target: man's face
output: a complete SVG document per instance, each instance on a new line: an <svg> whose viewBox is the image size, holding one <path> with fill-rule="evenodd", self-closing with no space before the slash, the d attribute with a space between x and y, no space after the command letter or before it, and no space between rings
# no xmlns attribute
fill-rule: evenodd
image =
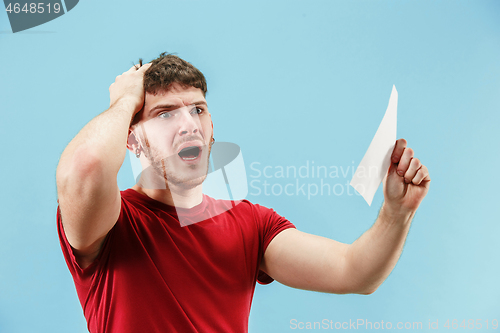
<svg viewBox="0 0 500 333"><path fill-rule="evenodd" d="M184 87L174 82L165 92L156 95L146 94L144 109L139 121L134 127L132 132L142 153L140 158L144 171L148 172L161 182L167 181L169 189L173 185L185 189L200 185L206 177L213 132L211 116L208 110L206 101L201 90L193 87Z"/></svg>

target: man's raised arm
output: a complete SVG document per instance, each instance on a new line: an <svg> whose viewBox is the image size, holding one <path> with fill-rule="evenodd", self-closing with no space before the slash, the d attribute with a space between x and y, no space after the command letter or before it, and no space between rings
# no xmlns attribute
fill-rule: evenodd
<svg viewBox="0 0 500 333"><path fill-rule="evenodd" d="M418 159L413 157L413 150L406 147L406 140L400 139L396 143L392 156L392 162L386 178L384 180L384 203L375 224L352 244L345 244L329 239L304 233L294 229L284 230L273 239L266 250L261 266L262 270L281 283L295 288L343 294L348 293L371 294L378 288L391 272L400 256L415 212L428 191L430 180L428 170Z"/></svg>
<svg viewBox="0 0 500 333"><path fill-rule="evenodd" d="M110 87L110 108L89 122L75 137L68 145L61 156L57 169L56 176L59 204L63 223L64 231L69 242L74 249L78 262L82 268L87 267L97 256L106 236L118 219L121 203L119 189L117 183L117 175L126 155L126 145L131 121L136 113L142 109L144 102L143 77L150 64L146 64L137 70L135 66L116 78L115 82Z"/></svg>

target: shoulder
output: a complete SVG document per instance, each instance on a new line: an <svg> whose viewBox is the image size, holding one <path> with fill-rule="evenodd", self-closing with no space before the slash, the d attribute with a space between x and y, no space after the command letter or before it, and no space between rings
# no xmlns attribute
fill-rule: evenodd
<svg viewBox="0 0 500 333"><path fill-rule="evenodd" d="M131 188L120 191L120 192L122 200L133 203L141 200L141 194Z"/></svg>

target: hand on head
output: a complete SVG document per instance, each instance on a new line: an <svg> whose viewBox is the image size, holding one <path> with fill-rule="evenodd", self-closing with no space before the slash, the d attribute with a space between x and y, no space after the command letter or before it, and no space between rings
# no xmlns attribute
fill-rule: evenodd
<svg viewBox="0 0 500 333"><path fill-rule="evenodd" d="M134 114L140 111L144 104L144 88L143 84L145 71L152 65L150 63L140 66L140 64L132 66L129 70L116 77L115 82L109 87L110 95L110 106L118 102L125 102L134 108Z"/></svg>

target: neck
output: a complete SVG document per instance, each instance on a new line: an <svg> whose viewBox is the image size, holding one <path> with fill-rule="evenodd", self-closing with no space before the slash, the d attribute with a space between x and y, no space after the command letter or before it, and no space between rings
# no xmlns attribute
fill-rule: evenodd
<svg viewBox="0 0 500 333"><path fill-rule="evenodd" d="M155 200L174 207L183 208L191 208L201 203L203 199L202 184L200 184L192 188L184 188L165 182L164 181L164 186L158 187L145 185L141 176L141 180L131 188L134 190Z"/></svg>
<svg viewBox="0 0 500 333"><path fill-rule="evenodd" d="M202 186L200 185L192 189L179 191L172 191L169 189L149 189L141 187L136 184L132 188L132 189L157 201L161 202L170 206L181 208L192 208L200 204L203 200Z"/></svg>

